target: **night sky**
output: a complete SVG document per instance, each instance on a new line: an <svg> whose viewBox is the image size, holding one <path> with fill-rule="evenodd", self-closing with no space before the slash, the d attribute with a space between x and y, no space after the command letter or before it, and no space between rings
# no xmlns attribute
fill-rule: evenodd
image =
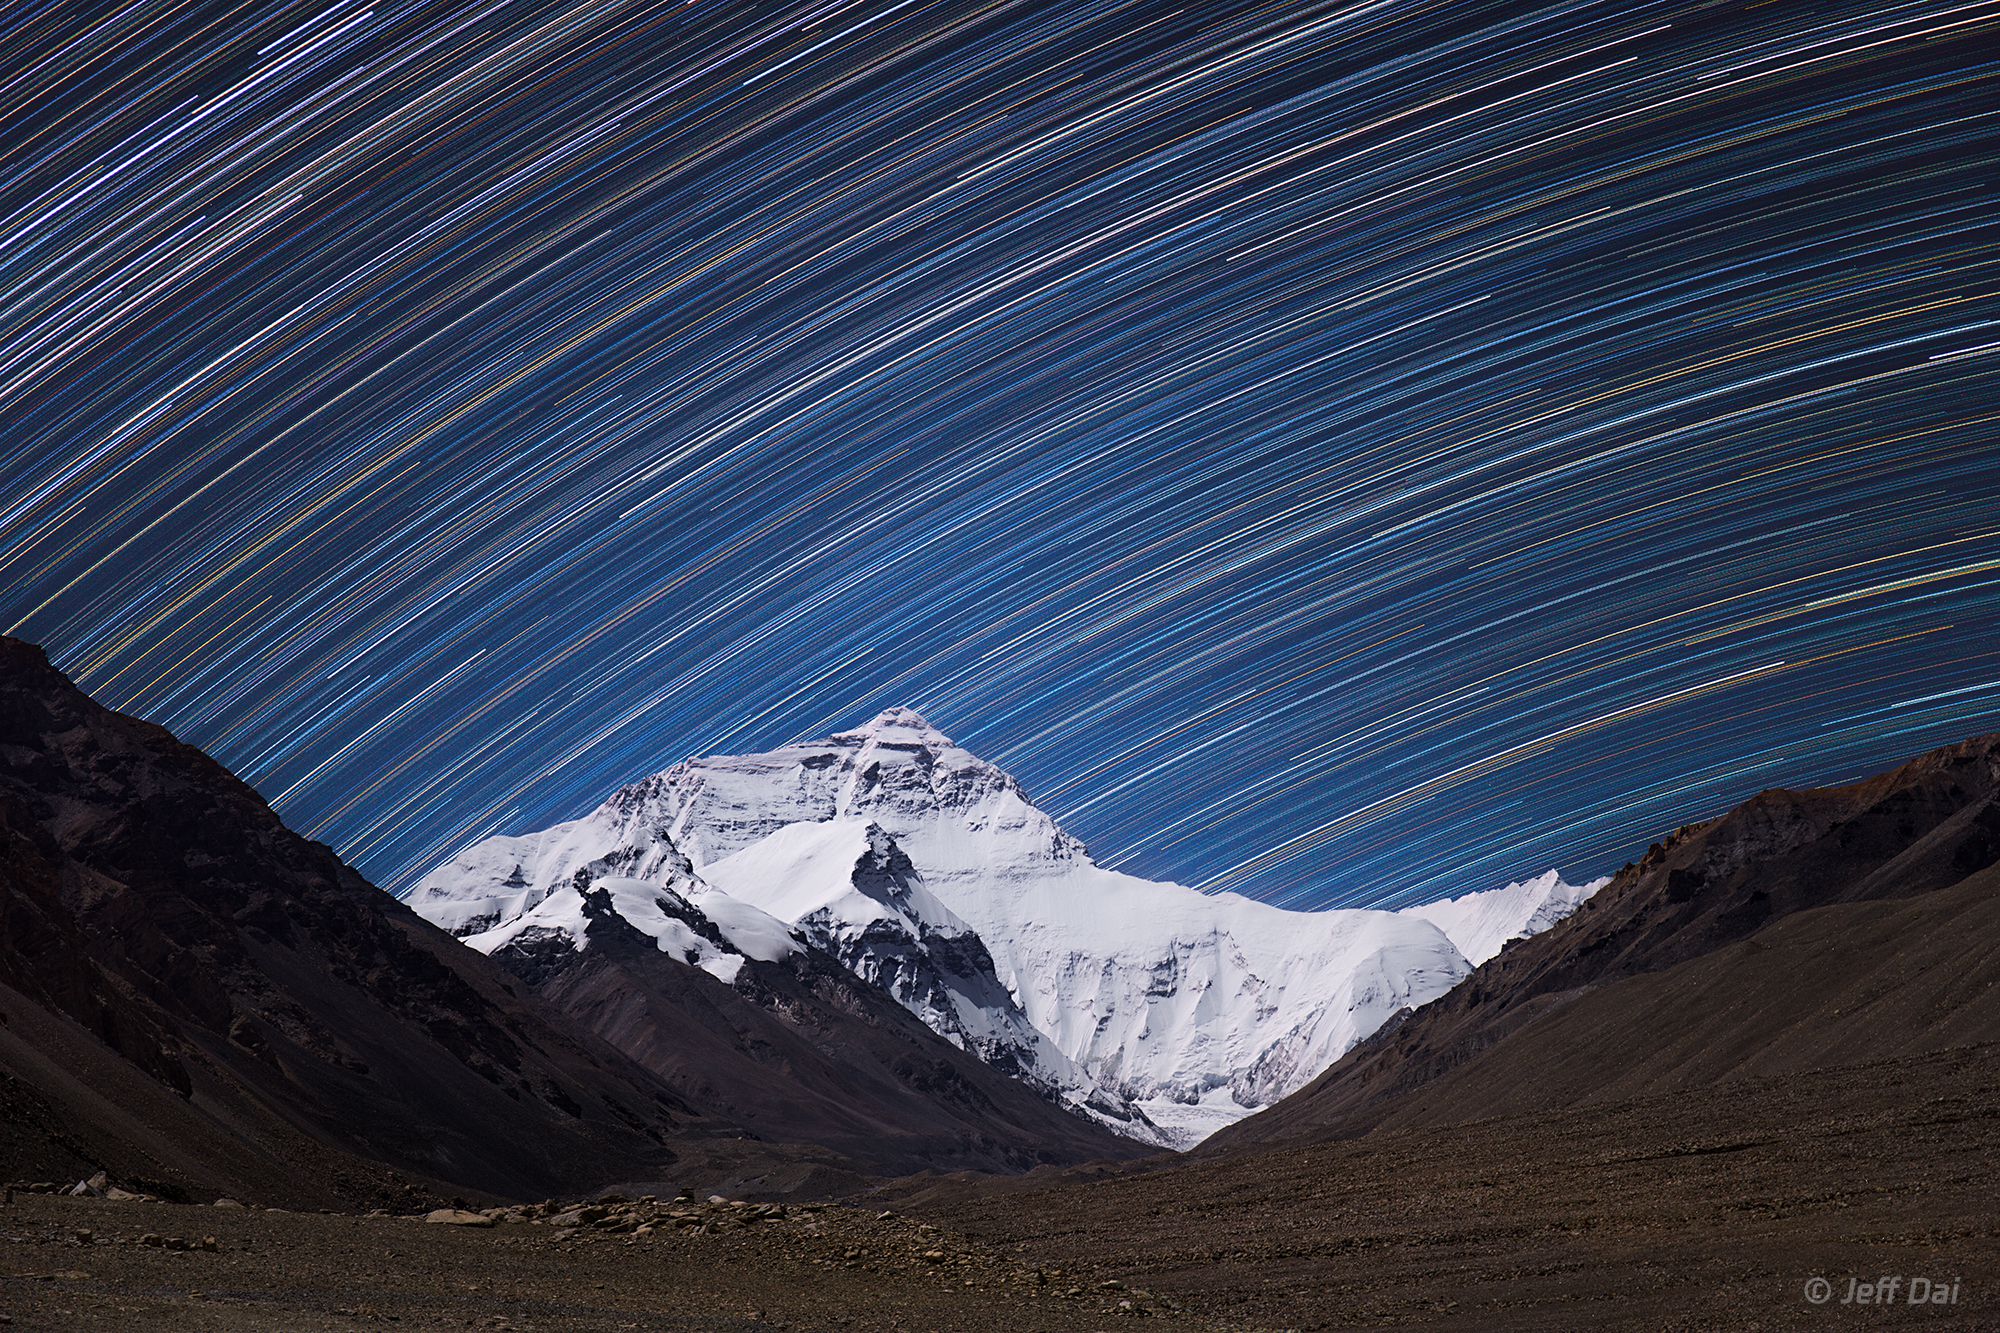
<svg viewBox="0 0 2000 1333"><path fill-rule="evenodd" d="M617 785L694 753L770 748L907 704L1017 777L1108 865L1298 906L1416 901L1560 866L1574 877L1610 871L1662 834L1768 787L1853 778L2000 720L2000 2L1683 4L901 2L19 4L0 12L0 629L40 642L90 692L201 744L385 886L397 889L469 840L581 814Z"/></svg>

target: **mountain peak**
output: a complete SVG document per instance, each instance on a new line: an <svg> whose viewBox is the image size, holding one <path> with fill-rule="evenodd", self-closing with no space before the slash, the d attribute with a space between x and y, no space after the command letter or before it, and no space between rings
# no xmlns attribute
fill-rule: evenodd
<svg viewBox="0 0 2000 1333"><path fill-rule="evenodd" d="M902 706L893 706L880 713L864 726L841 735L905 741L921 741L936 745L951 745L950 740L915 709Z"/></svg>

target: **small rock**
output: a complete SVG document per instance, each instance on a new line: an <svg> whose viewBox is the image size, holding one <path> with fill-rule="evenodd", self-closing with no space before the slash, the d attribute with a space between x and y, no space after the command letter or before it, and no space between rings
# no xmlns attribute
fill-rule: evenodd
<svg viewBox="0 0 2000 1333"><path fill-rule="evenodd" d="M426 1214L424 1220L429 1223L471 1227L489 1228L495 1225L494 1219L477 1212L455 1208L439 1208Z"/></svg>
<svg viewBox="0 0 2000 1333"><path fill-rule="evenodd" d="M220 1209L244 1209L243 1204L231 1198L223 1197L215 1200L211 1206Z"/></svg>
<svg viewBox="0 0 2000 1333"><path fill-rule="evenodd" d="M79 1245L91 1245L94 1241L94 1233L88 1229L80 1229L75 1232L75 1239Z"/></svg>

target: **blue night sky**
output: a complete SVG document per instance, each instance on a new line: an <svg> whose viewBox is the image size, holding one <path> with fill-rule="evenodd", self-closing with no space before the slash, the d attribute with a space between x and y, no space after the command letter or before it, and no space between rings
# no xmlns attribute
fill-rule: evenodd
<svg viewBox="0 0 2000 1333"><path fill-rule="evenodd" d="M161 721L245 775L297 826L396 889L469 840L581 814L615 786L692 753L771 748L908 704L1017 777L1108 865L1298 906L1415 901L1560 866L1573 877L1611 870L1665 832L1767 787L1851 778L2000 722L2000 2L1661 4L1004 2L36 4L0 18L0 630L34 640L105 703Z"/></svg>

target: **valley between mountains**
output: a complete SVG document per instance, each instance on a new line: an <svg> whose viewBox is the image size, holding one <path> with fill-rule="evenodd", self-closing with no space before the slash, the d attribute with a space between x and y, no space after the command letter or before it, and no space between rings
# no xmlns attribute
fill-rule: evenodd
<svg viewBox="0 0 2000 1333"><path fill-rule="evenodd" d="M1675 832L1609 880L1572 886L1554 874L1403 911L1292 912L1100 868L1013 780L907 709L770 754L692 758L618 791L577 821L466 847L396 901L289 828L244 783L155 725L100 708L24 642L0 641L0 1112L0 1312L17 1327L1019 1328L1592 1327L1825 1327L1803 1284L1895 1272L1951 1282L1952 1304L1873 1311L1881 1320L1976 1328L2000 1307L2000 1223L1989 1185L2000 1154L2000 738L1966 741L1849 788L1768 793L1717 819Z"/></svg>

